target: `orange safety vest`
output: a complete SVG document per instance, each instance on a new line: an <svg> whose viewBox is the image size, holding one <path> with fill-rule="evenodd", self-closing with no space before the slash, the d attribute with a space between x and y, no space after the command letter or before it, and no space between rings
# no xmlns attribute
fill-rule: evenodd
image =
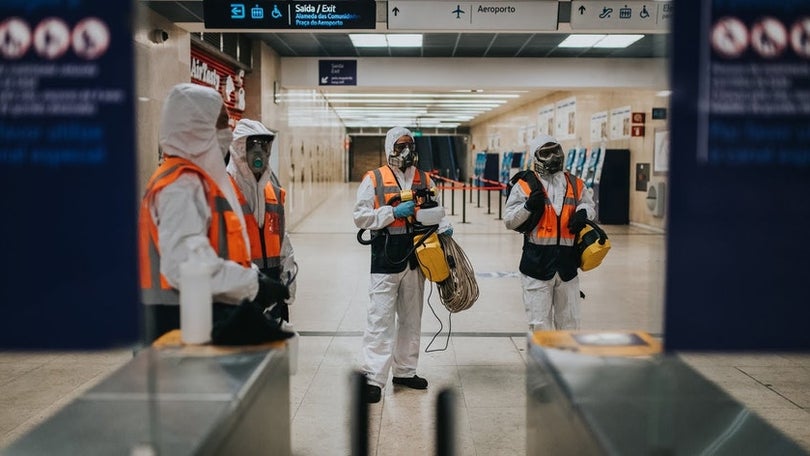
<svg viewBox="0 0 810 456"><path fill-rule="evenodd" d="M375 190L374 208L376 209L386 204L393 197L399 195L401 188L392 170L388 166L384 166L366 173L371 177L371 182ZM414 190L427 188L431 185L431 181L428 175L424 171L417 169L411 187ZM406 232L406 220L402 218L397 218L394 222L387 226L387 228L390 234L401 234Z"/></svg>
<svg viewBox="0 0 810 456"><path fill-rule="evenodd" d="M413 249L413 233L409 233L406 218L397 218L386 227L387 236L379 235L381 230L374 231L372 235L371 250L371 273L382 273L387 274L403 272L410 264L412 270L417 266L413 253L409 254ZM375 191L374 208L378 208L385 205L392 198L400 194L401 188L392 170L387 165L367 172ZM428 188L431 183L429 176L423 171L417 169L411 186L412 190Z"/></svg>
<svg viewBox="0 0 810 456"><path fill-rule="evenodd" d="M577 276L577 268L579 264L574 248L575 235L568 229L568 225L575 212L584 187L584 181L566 172L567 185L560 216L556 214L552 205L547 196L545 203L546 207L535 229L526 235L521 259L520 272L540 280L550 280L557 271L565 282ZM532 191L528 183L522 179L518 182L525 194L529 195Z"/></svg>
<svg viewBox="0 0 810 456"><path fill-rule="evenodd" d="M566 191L560 216L557 216L549 200L546 196L546 208L535 230L529 234L533 235L535 243L539 245L556 245L573 246L574 242L575 236L568 228L568 223L570 219L576 211L578 195L582 194L584 183L581 179L572 176L568 173L565 173L567 182ZM526 196L531 193L531 189L529 185L526 181L522 179L518 181Z"/></svg>
<svg viewBox="0 0 810 456"><path fill-rule="evenodd" d="M281 246L285 233L285 218L284 205L286 198L286 192L283 188L275 186L272 182L268 182L264 189L264 202L265 206L264 225L260 228L254 214L243 193L236 183L233 177L229 175L244 215L251 248L251 260L260 268L279 268L281 263Z"/></svg>
<svg viewBox="0 0 810 456"><path fill-rule="evenodd" d="M174 182L183 173L196 173L204 182L204 188L211 211L211 222L208 228L208 236L211 246L220 258L231 260L249 268L248 250L243 237L241 220L233 211L224 194L213 179L199 167L187 159L168 155L150 179L140 208L139 227L140 284L142 295L142 301L146 304L179 304L179 292L170 286L166 279L160 272L160 254L158 240L158 229L151 216L150 208L158 192Z"/></svg>

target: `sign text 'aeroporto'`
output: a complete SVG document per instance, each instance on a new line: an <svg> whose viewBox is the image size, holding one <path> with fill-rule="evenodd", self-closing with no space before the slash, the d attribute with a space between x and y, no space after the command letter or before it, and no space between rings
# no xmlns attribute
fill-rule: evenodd
<svg viewBox="0 0 810 456"><path fill-rule="evenodd" d="M436 1L388 0L388 28L394 30L557 30L558 2L536 1L461 3Z"/></svg>

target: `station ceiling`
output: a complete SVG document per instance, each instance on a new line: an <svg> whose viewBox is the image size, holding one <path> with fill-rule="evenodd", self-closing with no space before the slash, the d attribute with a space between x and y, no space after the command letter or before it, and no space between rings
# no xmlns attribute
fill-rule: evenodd
<svg viewBox="0 0 810 456"><path fill-rule="evenodd" d="M546 31L534 33L516 32L478 32L434 31L422 32L423 42L420 48L396 48L386 47L356 48L349 37L349 32L311 30L278 31L274 30L245 32L235 31L264 42L282 57L329 57L333 58L394 57L481 58L668 58L670 33L648 34L628 47L619 49L603 48L562 48L558 46L571 32L567 31ZM170 1L166 0L140 0L154 11L172 22L203 25L203 0ZM561 24L570 20L570 2L560 2L559 20ZM386 2L377 0L377 9L385 12ZM534 97L545 90L539 87L537 93L528 93L525 98ZM385 33L379 30L358 31L360 33ZM381 108L379 101L374 107ZM329 89L321 87L328 94ZM462 126L471 122L461 122Z"/></svg>

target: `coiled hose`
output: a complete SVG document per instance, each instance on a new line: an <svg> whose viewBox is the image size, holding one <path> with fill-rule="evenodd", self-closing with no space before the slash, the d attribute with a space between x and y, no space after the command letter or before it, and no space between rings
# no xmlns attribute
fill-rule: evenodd
<svg viewBox="0 0 810 456"><path fill-rule="evenodd" d="M479 297L479 290L472 265L464 252L451 236L439 234L439 238L448 261L450 276L442 282L437 283L441 301L450 313L456 313L470 308Z"/></svg>

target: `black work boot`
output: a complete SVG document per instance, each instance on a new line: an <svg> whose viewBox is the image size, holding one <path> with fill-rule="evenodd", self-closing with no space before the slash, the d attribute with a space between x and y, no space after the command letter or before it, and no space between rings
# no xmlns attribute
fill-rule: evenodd
<svg viewBox="0 0 810 456"><path fill-rule="evenodd" d="M428 383L426 379L414 375L413 377L393 377L392 384L405 386L409 388L416 389L427 389Z"/></svg>
<svg viewBox="0 0 810 456"><path fill-rule="evenodd" d="M371 403L378 403L381 399L381 388L375 385L367 384L365 390L365 398L366 402Z"/></svg>

